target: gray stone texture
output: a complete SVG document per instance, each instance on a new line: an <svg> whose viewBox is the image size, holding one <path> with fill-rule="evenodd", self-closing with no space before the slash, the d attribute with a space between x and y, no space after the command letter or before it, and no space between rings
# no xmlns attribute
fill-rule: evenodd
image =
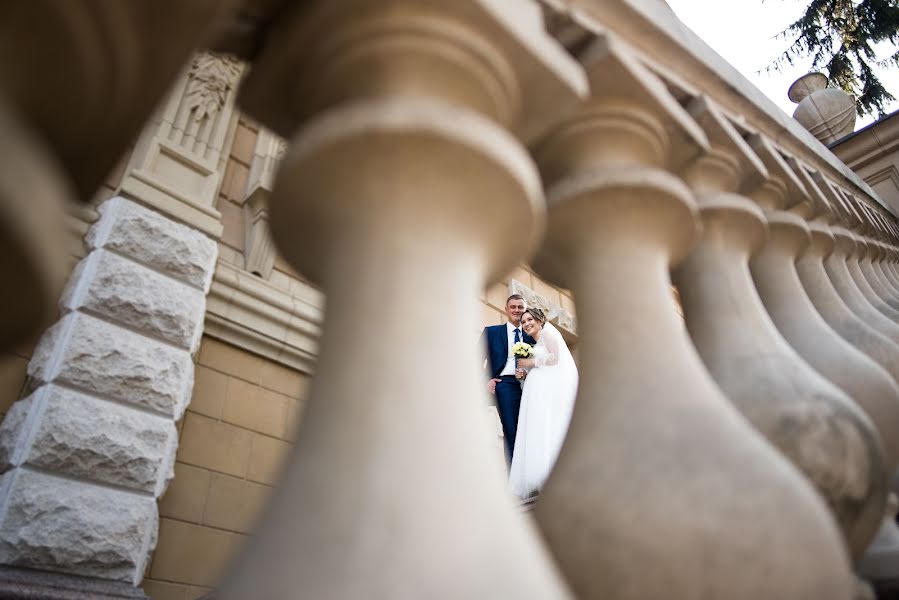
<svg viewBox="0 0 899 600"><path fill-rule="evenodd" d="M15 405L16 414L0 426L0 449L4 464L17 466L25 464L83 479L134 489L153 494L162 491L167 481L173 477L172 456L176 447L176 429L174 423L169 419L101 400L49 384ZM18 415L26 411L33 413L29 426L21 427L24 419ZM11 454L7 451L14 445L17 450Z"/></svg>
<svg viewBox="0 0 899 600"><path fill-rule="evenodd" d="M101 218L88 234L87 243L92 248L105 248L135 259L208 293L217 256L217 246L215 242L192 228L177 223L162 215L118 196L100 206Z"/></svg>
<svg viewBox="0 0 899 600"><path fill-rule="evenodd" d="M104 250L95 250L79 264L63 294L61 304L65 309L74 310L79 309L124 324L130 328L146 332L192 352L198 347L205 309L205 298L203 292L135 262Z"/></svg>
<svg viewBox="0 0 899 600"><path fill-rule="evenodd" d="M142 575L146 557L155 544L158 517L155 499L151 496L140 495L85 483L75 484L69 480L21 468L4 474L0 480L0 486L4 491L5 504L0 515L0 562L8 565L76 574L138 584Z"/></svg>
<svg viewBox="0 0 899 600"><path fill-rule="evenodd" d="M58 381L100 396L153 410L176 420L180 418L192 390L193 366L189 353L79 312L72 312L48 329L36 347L28 367L28 374L40 382Z"/></svg>

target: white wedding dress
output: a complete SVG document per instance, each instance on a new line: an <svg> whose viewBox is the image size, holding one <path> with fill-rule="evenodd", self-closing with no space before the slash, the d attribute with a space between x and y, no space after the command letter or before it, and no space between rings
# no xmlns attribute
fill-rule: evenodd
<svg viewBox="0 0 899 600"><path fill-rule="evenodd" d="M553 467L566 434L571 417L578 383L578 372L572 356L560 332L551 323L545 323L539 340L534 347L535 367L529 370L524 383L509 482L510 491L521 498L526 498L534 492L540 490Z"/></svg>

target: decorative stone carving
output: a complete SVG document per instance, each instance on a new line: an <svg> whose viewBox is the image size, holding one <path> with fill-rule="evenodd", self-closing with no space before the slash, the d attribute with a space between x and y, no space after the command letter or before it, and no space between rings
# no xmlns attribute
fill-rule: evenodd
<svg viewBox="0 0 899 600"><path fill-rule="evenodd" d="M228 57L214 55L207 52L202 52L192 62L188 71L184 100L185 106L189 114L189 119L200 122L212 120L218 112L224 108L230 94L235 88L242 69L239 61Z"/></svg>
<svg viewBox="0 0 899 600"><path fill-rule="evenodd" d="M821 73L809 73L796 80L791 86L788 92L789 99L798 105L792 116L826 146L847 135L853 131L856 118L855 101L852 97L841 89L828 87L828 78Z"/></svg>
<svg viewBox="0 0 899 600"><path fill-rule="evenodd" d="M121 191L216 237L222 232L221 214L213 207L223 172L222 155L225 141L233 114L237 83L243 68L241 63L229 58L200 53L184 72L166 101L136 144L121 187Z"/></svg>
<svg viewBox="0 0 899 600"><path fill-rule="evenodd" d="M82 576L123 581L136 585L140 582L149 553L156 546L157 518L156 498L148 495L141 495L22 469L15 469L4 474L0 480L0 491L4 499L0 506L0 564L77 574Z"/></svg>

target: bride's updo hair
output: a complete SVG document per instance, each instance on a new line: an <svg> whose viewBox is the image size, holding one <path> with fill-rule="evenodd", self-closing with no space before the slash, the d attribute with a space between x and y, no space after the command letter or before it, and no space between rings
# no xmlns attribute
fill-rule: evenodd
<svg viewBox="0 0 899 600"><path fill-rule="evenodd" d="M546 322L546 317L544 313L541 309L535 307L527 308L525 312L528 313L543 326Z"/></svg>

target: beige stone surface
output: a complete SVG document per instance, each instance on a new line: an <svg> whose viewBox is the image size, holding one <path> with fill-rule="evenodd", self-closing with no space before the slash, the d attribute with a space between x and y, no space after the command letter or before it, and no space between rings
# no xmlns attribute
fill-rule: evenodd
<svg viewBox="0 0 899 600"><path fill-rule="evenodd" d="M198 364L195 369L194 387L189 407L191 411L217 419L221 418L228 387L229 376L223 373Z"/></svg>
<svg viewBox="0 0 899 600"><path fill-rule="evenodd" d="M185 417L178 456L178 460L191 465L237 476L245 476L247 470L253 434L247 430L203 416L188 411Z"/></svg>
<svg viewBox="0 0 899 600"><path fill-rule="evenodd" d="M202 586L216 586L228 562L246 537L238 534L200 526L165 518L159 521L160 540L155 553L149 574L151 578L172 581L189 581Z"/></svg>
<svg viewBox="0 0 899 600"><path fill-rule="evenodd" d="M252 434L252 448L250 452L249 464L247 472L247 478L254 481L270 485L278 483L280 474L290 448L289 444L283 441L260 434Z"/></svg>
<svg viewBox="0 0 899 600"><path fill-rule="evenodd" d="M160 500L159 509L161 516L189 522L198 523L202 521L212 474L207 470L182 463L177 461L174 466L175 477Z"/></svg>
<svg viewBox="0 0 899 600"><path fill-rule="evenodd" d="M271 436L284 438L285 434L285 427L289 398L236 378L229 379L222 415L224 421Z"/></svg>
<svg viewBox="0 0 899 600"><path fill-rule="evenodd" d="M271 487L215 473L211 477L208 495L203 518L203 524L220 529L228 530L242 533L251 533L254 524L261 514L262 509L271 492Z"/></svg>

